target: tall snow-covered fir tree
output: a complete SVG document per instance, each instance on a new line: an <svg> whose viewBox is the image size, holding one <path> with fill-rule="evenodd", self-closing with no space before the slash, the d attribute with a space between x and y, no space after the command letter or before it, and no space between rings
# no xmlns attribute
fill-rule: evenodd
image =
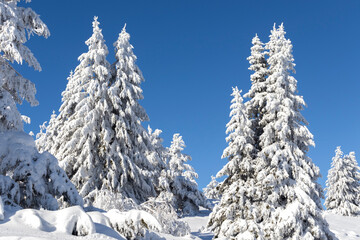
<svg viewBox="0 0 360 240"><path fill-rule="evenodd" d="M113 111L111 117L111 123L114 129L116 138L113 145L119 162L119 186L126 195L126 196L138 201L142 202L151 197L156 195L154 186L157 180L154 176L154 174L161 163L161 158L152 144L152 140L145 128L142 126L142 122L147 121L148 117L144 109L139 102L143 97L142 90L140 86L144 79L140 70L136 64L137 58L133 52L133 47L130 43L130 36L126 31L125 25L114 44L116 61L113 68L114 75L112 78L108 93L110 99L113 107Z"/></svg>
<svg viewBox="0 0 360 240"><path fill-rule="evenodd" d="M25 61L28 65L36 70L41 71L40 65L29 48L24 45L33 33L46 38L50 35L48 28L31 8L25 8L17 6L19 0L0 1L0 113L0 194L6 204L19 205L23 207L57 209L59 204L69 205L82 204L82 200L63 170L59 167L57 159L47 152L40 154L36 149L33 139L23 131L22 119L26 119L17 111L16 104L21 104L24 99L32 106L39 104L35 98L36 89L34 83L26 79L12 67L11 63L17 62L21 64Z"/></svg>
<svg viewBox="0 0 360 240"><path fill-rule="evenodd" d="M251 55L247 59L250 64L249 70L254 71L250 78L251 80L251 87L248 93L243 96L246 98L250 98L250 100L244 104L246 105L247 113L252 122L252 128L254 132L254 140L255 148L259 151L259 138L263 131L259 124L262 118L264 111L264 106L266 102L266 79L268 71L268 66L266 58L267 53L264 48L264 44L260 40L257 34L252 40Z"/></svg>
<svg viewBox="0 0 360 240"><path fill-rule="evenodd" d="M85 42L88 47L88 52L82 54L79 58L80 63L68 79L68 84L66 90L62 93L63 99L59 114L56 118L51 120L49 125L46 129L46 134L42 136L45 141L40 138L37 140L38 148L42 150L47 150L56 156L59 160L61 166L66 172L79 191L80 195L86 199L91 192L102 187L104 178L106 178L107 168L104 163L104 157L108 148L108 141L113 133L110 127L109 118L103 117L112 112L108 102L107 89L107 85L111 76L110 73L110 65L106 58L108 51L96 16L93 22L93 35Z"/></svg>
<svg viewBox="0 0 360 240"><path fill-rule="evenodd" d="M175 209L180 216L187 215L195 213L199 210L199 206L208 207L205 196L198 190L198 186L196 182L197 174L191 166L187 163L192 157L181 152L185 149L185 144L180 134L174 134L171 145L167 150L167 169L163 170L159 181L161 190L158 197L159 200L163 200L170 203Z"/></svg>
<svg viewBox="0 0 360 240"><path fill-rule="evenodd" d="M270 36L270 40L266 45L266 49L270 52L267 61L269 65L268 74L266 81L266 99L262 118L259 123L263 131L259 139L259 146L261 150L257 155L257 162L256 181L261 191L261 200L262 204L261 213L263 219L261 223L265 239L330 239L334 237L321 213L322 209L320 200L323 196L322 187L316 182L320 175L319 169L307 155L310 146L314 145L313 136L306 126L307 122L300 112L303 108L305 103L302 97L296 94L297 90L297 81L290 73L295 72L294 67L291 41L285 38L284 27L282 23L276 30L274 26Z"/></svg>
<svg viewBox="0 0 360 240"><path fill-rule="evenodd" d="M327 209L337 214L345 216L355 216L360 214L360 204L359 200L360 192L360 174L358 165L354 154L356 153L352 152L348 155L343 156L343 153L339 147L336 148L335 155L332 160L331 167L328 173L328 178L326 184L327 187L326 190L327 191L326 196L325 205Z"/></svg>
<svg viewBox="0 0 360 240"><path fill-rule="evenodd" d="M228 136L226 139L229 145L223 152L222 158L228 158L229 161L217 175L217 177L228 176L221 184L219 188L219 194L221 194L220 204L216 205L209 218L208 227L215 233L215 238L238 239L261 239L262 235L261 230L258 225L258 211L255 207L255 201L259 199L256 195L256 190L254 178L254 156L255 152L252 125L249 119L241 96L241 92L237 88L233 88L231 105L230 120L227 126L226 132Z"/></svg>

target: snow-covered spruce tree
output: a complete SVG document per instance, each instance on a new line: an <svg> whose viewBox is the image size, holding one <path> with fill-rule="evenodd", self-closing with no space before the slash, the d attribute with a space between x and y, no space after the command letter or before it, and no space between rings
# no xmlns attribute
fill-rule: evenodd
<svg viewBox="0 0 360 240"><path fill-rule="evenodd" d="M68 84L66 90L62 93L63 101L59 114L56 118L54 124L48 126L45 135L46 141L37 140L39 149L48 150L56 156L72 181L78 189L82 197L87 198L90 193L95 190L101 188L103 183L102 181L106 176L104 162L103 158L108 147L108 142L104 141L104 137L111 138L112 133L107 120L109 119L103 116L110 113L111 109L107 100L107 85L110 78L110 65L106 58L108 51L96 16L93 22L93 35L85 42L88 47L88 52L82 54L79 58L80 63L68 79Z"/></svg>
<svg viewBox="0 0 360 240"><path fill-rule="evenodd" d="M105 161L113 133L109 121L109 117L111 110L107 94L107 87L110 77L110 65L106 58L108 51L96 16L93 22L93 35L85 42L88 47L88 52L82 54L79 58L80 63L68 79L69 81L66 90L62 93L63 101L59 114L56 118L51 120L51 124L46 128L45 141L37 140L38 148L49 151L59 159L61 166L66 172L79 191L80 195L87 200L88 195L95 190L100 189L109 182L107 174L111 166L108 166L109 162Z"/></svg>
<svg viewBox="0 0 360 240"><path fill-rule="evenodd" d="M165 147L163 145L163 139L159 136L162 132L162 130L158 129L152 130L150 126L148 126L148 135L150 140L151 146L151 147L146 153L148 159L152 162L154 166L153 177L153 183L156 191L156 195L160 195L159 194L162 190L162 188L160 182L162 179L161 175L162 171L166 171L167 167L166 161L167 157L167 151Z"/></svg>
<svg viewBox="0 0 360 240"><path fill-rule="evenodd" d="M212 176L211 175L211 179L212 179L208 185L204 188L203 187L203 192L206 198L211 199L220 199L220 196L217 189L216 188L218 187L219 183L216 179L216 177Z"/></svg>
<svg viewBox="0 0 360 240"><path fill-rule="evenodd" d="M254 178L254 157L255 151L253 138L254 134L251 128L251 122L248 118L240 91L236 88L233 88L231 110L230 115L231 119L227 125L226 133L229 134L226 140L229 144L223 153L222 158L228 158L229 161L217 175L217 177L228 176L221 184L219 188L219 192L222 196L218 205L216 205L209 218L208 227L215 233L215 238L238 239L262 239L262 234L258 224L257 210L254 203L257 199Z"/></svg>
<svg viewBox="0 0 360 240"><path fill-rule="evenodd" d="M125 25L114 44L116 61L114 65L113 74L108 93L113 109L111 116L111 123L115 133L115 137L112 150L117 156L112 157L119 160L119 166L115 175L119 181L119 188L126 196L139 202L143 202L156 195L154 186L158 180L155 173L162 171L157 169L162 165L160 157L153 145L151 137L144 127L142 126L142 122L147 121L148 117L145 111L139 102L143 97L140 85L144 80L141 72L135 62L137 58L133 52L133 47L130 43L130 36L126 31Z"/></svg>
<svg viewBox="0 0 360 240"><path fill-rule="evenodd" d="M52 142L55 140L51 139L51 140L47 138L49 137L54 137L58 134L57 133L49 132L55 130L54 127L55 122L56 124L56 119L57 115L56 114L54 110L50 118L49 124L47 126L47 121L46 121L41 125L40 126L40 131L37 135L36 133L36 140L35 142L38 149L41 152L46 151L42 148L47 145L47 142ZM48 133L47 130L47 129L49 129Z"/></svg>
<svg viewBox="0 0 360 240"><path fill-rule="evenodd" d="M262 206L260 209L262 217L261 226L264 231L264 239L333 239L334 235L330 231L327 223L321 215L322 208L320 200L323 196L322 187L316 182L320 174L319 169L307 155L310 146L314 146L313 136L306 126L307 122L300 112L305 104L303 98L297 94L297 81L290 73L295 72L294 67L291 41L285 38L284 27L282 23L277 30L274 26L270 36L270 41L266 44L266 48L269 52L268 64L269 68L268 76L266 80L266 99L263 116L259 123L263 131L258 143L261 150L257 155L256 183L261 191L261 202Z"/></svg>
<svg viewBox="0 0 360 240"><path fill-rule="evenodd" d="M161 190L158 199L168 202L175 208L179 216L188 215L195 213L199 210L199 206L208 207L205 196L198 190L198 186L195 180L198 176L192 167L187 163L192 157L181 152L184 150L185 144L180 134L174 134L173 137L170 148L167 149L167 169L161 172L160 185Z"/></svg>
<svg viewBox="0 0 360 240"><path fill-rule="evenodd" d="M331 168L328 173L328 178L326 184L327 185L326 192L327 190L326 196L325 205L327 209L337 214L345 216L355 216L360 214L360 205L359 201L360 191L360 175L359 168L357 162L355 158L355 154L356 153L352 152L348 155L343 156L343 152L341 150L338 146L335 152L335 157L332 158Z"/></svg>
<svg viewBox="0 0 360 240"><path fill-rule="evenodd" d="M268 66L266 58L267 53L264 48L264 44L260 40L257 34L252 40L251 55L247 59L250 64L249 70L254 71L250 78L252 83L249 92L244 95L245 98L249 98L251 99L247 102L245 104L248 114L252 122L252 128L254 132L254 140L255 148L259 151L259 138L262 133L262 129L259 125L259 121L262 119L263 113L263 109L265 104L266 88L266 79L268 71Z"/></svg>
<svg viewBox="0 0 360 240"><path fill-rule="evenodd" d="M11 66L11 63L17 62L21 64L24 61L36 70L41 71L40 65L29 48L24 45L28 39L30 35L35 34L47 38L50 34L48 28L31 8L25 8L17 6L19 0L0 1L0 95L0 194L6 204L19 205L23 207L54 209L59 207L58 201L68 205L82 204L82 200L73 185L68 178L65 173L58 165L57 159L48 153L44 153L40 154L36 149L33 139L23 131L22 119L24 119L17 110L16 104L21 104L24 99L34 106L38 104L35 98L36 89L34 84L30 81L26 79Z"/></svg>

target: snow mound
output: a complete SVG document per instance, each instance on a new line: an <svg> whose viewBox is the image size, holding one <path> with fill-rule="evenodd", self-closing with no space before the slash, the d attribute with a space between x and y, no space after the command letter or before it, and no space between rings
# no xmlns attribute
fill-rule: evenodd
<svg viewBox="0 0 360 240"><path fill-rule="evenodd" d="M84 212L82 208L78 206L74 206L62 210L56 211L37 210L29 209L20 210L16 212L14 216L11 217L11 220L19 224L19 226L23 225L23 224L31 228L47 232L58 232L65 233L78 236L83 236L95 233L95 227L93 222L90 217Z"/></svg>

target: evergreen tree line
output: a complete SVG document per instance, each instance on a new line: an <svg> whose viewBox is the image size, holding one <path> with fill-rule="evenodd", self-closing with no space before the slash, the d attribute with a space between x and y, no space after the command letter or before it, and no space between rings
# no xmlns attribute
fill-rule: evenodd
<svg viewBox="0 0 360 240"><path fill-rule="evenodd" d="M180 216L196 212L200 206L209 207L205 197L197 188L195 171L188 163L191 157L183 153L185 144L180 134L174 134L170 148L163 147L160 130L145 129L142 124L150 119L138 101L143 99L141 84L144 80L140 70L125 25L114 44L116 61L112 65L107 61L108 51L97 17L93 18L93 34L85 43L89 50L78 57L79 64L68 78L68 84L62 94L62 104L58 113L53 112L49 124L43 123L35 141L23 131L23 121L28 122L29 118L20 114L16 107L24 100L33 105L37 105L35 85L15 70L12 64L25 62L36 70L41 71L40 65L30 50L24 45L32 33L46 38L51 35L46 25L32 9L17 6L19 0L0 1L0 67L0 200L9 205L34 208L56 209L72 205L87 205L108 210L113 208L124 209L140 205L159 215L154 209L160 203L165 203L169 212L174 211ZM324 198L323 190L317 181L320 176L320 170L307 155L310 146L314 146L313 136L307 128L307 122L301 113L305 105L303 98L297 94L297 80L291 75L295 72L291 41L286 38L283 24L272 29L269 42L265 44L256 36L252 39L251 55L248 59L251 72L251 88L244 96L248 101L244 102L241 89L233 88L231 105L230 120L226 127L228 145L221 156L229 161L217 174L215 178L226 177L219 185L214 177L204 193L210 198L221 198L209 217L208 228L214 232L214 238L237 239L336 239L322 215L321 199ZM325 206L335 213L345 215L358 215L360 211L360 178L359 169L353 151L345 156L338 147L328 176Z"/></svg>

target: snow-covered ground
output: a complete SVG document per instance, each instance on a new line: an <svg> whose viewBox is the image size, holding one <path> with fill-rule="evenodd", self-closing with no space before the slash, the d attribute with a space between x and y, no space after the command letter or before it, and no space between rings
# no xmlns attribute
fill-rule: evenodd
<svg viewBox="0 0 360 240"><path fill-rule="evenodd" d="M328 212L327 211L324 215L330 226L331 231L341 240L359 240L360 238L360 217L347 217L336 215L332 213Z"/></svg>
<svg viewBox="0 0 360 240"><path fill-rule="evenodd" d="M56 240L93 239L95 240L126 239L110 227L107 221L112 216L99 212L94 212L86 213L79 207L72 207L57 211L35 210L30 209L18 210L18 211L6 209L4 216L4 220L0 221L0 240L43 240L47 239ZM360 217L345 217L326 212L325 217L329 223L331 229L340 240L360 240ZM176 237L166 234L159 234L163 239L176 240L188 240L192 239L197 240L208 240L212 239L212 234L203 231L208 219L210 211L202 209L198 215L181 219L188 223L191 229L191 235L180 237ZM89 234L81 237L71 235L75 231L81 234Z"/></svg>

